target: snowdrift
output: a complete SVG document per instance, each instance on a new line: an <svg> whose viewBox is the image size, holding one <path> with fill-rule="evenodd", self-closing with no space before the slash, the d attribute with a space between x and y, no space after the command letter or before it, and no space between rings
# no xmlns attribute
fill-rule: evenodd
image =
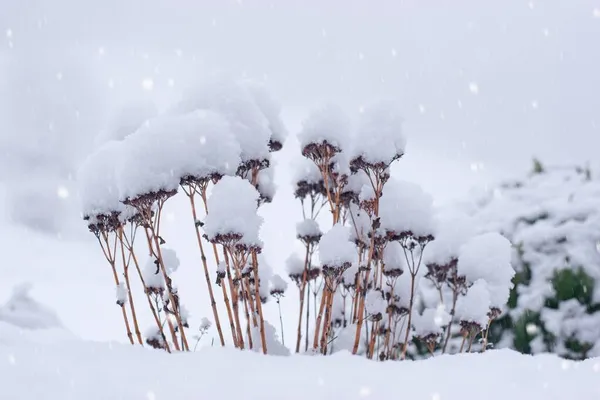
<svg viewBox="0 0 600 400"><path fill-rule="evenodd" d="M508 350L498 350L477 354L438 357L424 361L380 363L342 353L327 357L317 356L279 357L219 348L205 348L194 353L169 355L163 352L120 344L80 341L67 333L63 336L56 330L26 330L0 321L0 372L2 387L0 398L8 400L57 399L193 400L197 399L298 400L364 399L489 400L564 400L568 399L589 400L600 398L600 359L591 359L581 362L566 361L550 355L527 356Z"/></svg>

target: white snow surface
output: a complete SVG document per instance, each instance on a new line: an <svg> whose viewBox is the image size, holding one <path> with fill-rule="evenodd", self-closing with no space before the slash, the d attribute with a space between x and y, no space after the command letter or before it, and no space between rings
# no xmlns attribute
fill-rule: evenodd
<svg viewBox="0 0 600 400"><path fill-rule="evenodd" d="M246 180L238 177L224 176L213 188L211 194L208 199L208 214L205 219L204 230L210 240L214 239L217 235L238 234L242 235L241 243L262 246L259 236L259 231L264 219L257 214L257 205L259 194L252 184Z"/></svg>
<svg viewBox="0 0 600 400"><path fill-rule="evenodd" d="M217 76L205 80L186 92L179 104L175 107L174 112L189 112L199 110L209 110L219 113L227 120L240 146L242 162L257 160L261 161L269 158L269 149L268 145L271 135L269 127L269 121L256 101L248 87L238 80L225 76Z"/></svg>
<svg viewBox="0 0 600 400"><path fill-rule="evenodd" d="M30 292L33 286L31 283L23 283L14 287L11 296L5 304L0 307L0 324L5 323L11 324L16 327L33 330L47 330L53 328L62 328L62 323L56 313L51 309L31 297ZM0 334L0 344L3 338Z"/></svg>
<svg viewBox="0 0 600 400"><path fill-rule="evenodd" d="M406 147L406 140L402 130L402 119L400 115L400 108L398 104L392 101L380 101L365 108L364 112L361 114L357 131L357 140L360 140L360 145L354 146L352 158L362 157L364 161L374 164L381 163L389 165L396 156L404 154Z"/></svg>
<svg viewBox="0 0 600 400"><path fill-rule="evenodd" d="M319 144L325 142L344 151L350 151L352 144L352 125L350 119L340 107L333 104L329 103L317 108L313 109L309 115L303 122L301 131L298 135L298 139L302 150L306 145L313 143Z"/></svg>
<svg viewBox="0 0 600 400"><path fill-rule="evenodd" d="M348 227L338 223L322 236L319 245L319 258L322 265L332 268L341 268L345 263L352 264L357 257L355 245L350 240L350 233Z"/></svg>
<svg viewBox="0 0 600 400"><path fill-rule="evenodd" d="M288 256L285 263L286 265L286 272L290 275L300 275L304 273L305 262L297 253L293 253Z"/></svg>
<svg viewBox="0 0 600 400"><path fill-rule="evenodd" d="M524 399L531 400L597 399L600 394L598 379L600 372L600 359L591 359L581 362L564 361L552 355L527 356L508 350L494 350L479 354L444 356L422 361L392 362L381 363L352 356L345 350L328 357L293 356L289 357L268 357L252 352L207 347L190 354L170 355L160 351L116 343L90 342L54 334L50 339L47 332L30 332L26 334L10 325L0 323L0 373L3 378L2 396L10 400L65 399L190 400L202 395L227 399L240 398L251 400L312 400L390 398L398 397L398 380L411 383L401 387L403 396L410 399L479 400L483 392L488 400ZM239 375L235 385L226 383L232 378L222 373L235 364L241 371L253 371L260 364L260 373ZM470 378L467 391L463 383L465 375ZM156 374L160 364L160 379Z"/></svg>
<svg viewBox="0 0 600 400"><path fill-rule="evenodd" d="M203 178L215 173L226 175L234 173L239 163L239 146L230 130L226 121L216 113L204 110L181 115L162 116L149 121L137 131L122 142L124 147L117 165L118 186L121 199L134 198L140 195L161 190L171 191L177 189L181 178L188 176Z"/></svg>
<svg viewBox="0 0 600 400"><path fill-rule="evenodd" d="M381 218L381 228L387 231L397 232L395 233L410 232L416 236L425 236L435 234L435 229L433 203L432 197L426 193L416 184L398 180L391 178L384 187L382 196L380 202L379 214Z"/></svg>

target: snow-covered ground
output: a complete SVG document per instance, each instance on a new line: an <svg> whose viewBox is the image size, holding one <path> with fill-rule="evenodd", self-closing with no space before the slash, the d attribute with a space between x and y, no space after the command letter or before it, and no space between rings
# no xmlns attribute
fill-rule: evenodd
<svg viewBox="0 0 600 400"><path fill-rule="evenodd" d="M507 350L490 351L483 354L444 356L424 361L377 363L342 352L329 357L313 356L274 357L231 349L205 348L194 353L173 355L123 344L79 340L60 330L24 331L0 321L0 375L2 379L2 399L18 400L45 399L50 400L83 399L170 400L211 399L310 400L401 398L415 400L501 400L512 399L541 400L564 399L592 400L600 397L600 361L596 359L579 362L564 361L552 355L526 356Z"/></svg>

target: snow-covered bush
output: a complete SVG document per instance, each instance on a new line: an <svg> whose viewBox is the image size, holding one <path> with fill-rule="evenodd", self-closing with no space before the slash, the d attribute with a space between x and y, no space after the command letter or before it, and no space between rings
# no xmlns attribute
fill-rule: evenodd
<svg viewBox="0 0 600 400"><path fill-rule="evenodd" d="M480 349L474 341L478 334L486 342L490 324L502 313L511 287L514 271L510 264L511 242L496 233L477 236L463 225L448 230L449 224L435 215L432 198L416 184L396 180L391 175L389 167L403 156L406 146L397 104L384 101L367 107L355 127L338 107L330 105L314 110L305 121L299 139L305 162L297 163L294 181L296 198L301 200L304 220L298 224L297 237L306 249L304 263L295 255L288 260L288 274L300 289L300 312L296 350L300 350L303 302L312 298L304 289L310 280L321 281L313 300L320 296L319 310L314 317L313 350L325 354L335 350L337 337L343 338L342 347L371 358L384 360L411 357L424 345L430 353L445 352L450 338L457 335L468 345L463 348L451 348L453 352ZM322 205L328 206L333 218L330 230L322 230L316 220ZM305 352L308 348L310 315L306 313ZM322 268L313 270L313 253L317 253ZM354 339L349 346L348 329L354 330ZM310 200L310 219L305 209L306 200ZM452 331L453 323L460 327L459 332Z"/></svg>
<svg viewBox="0 0 600 400"><path fill-rule="evenodd" d="M156 324L146 331L145 344L166 350L191 350L186 337L189 317L173 280L179 261L173 249L165 247L166 240L161 236L161 216L166 202L181 191L188 197L215 325L222 346L226 345L213 291L214 273L226 308L234 347L268 350L268 342L273 343L273 335L266 331L261 304L267 301L270 293L279 300L285 290L284 280L275 278L260 254L263 245L259 237L262 219L256 212L260 205L273 199L275 191L270 152L281 149L287 133L280 117L280 107L263 85L218 76L187 92L167 114L155 116L155 110L149 103L127 108L111 124L97 142L103 144L82 166L79 175L83 213L90 229L96 236L111 267L117 288L117 304L121 307L127 332L132 344L131 320L139 343L144 344L138 325L128 272L130 265L135 266ZM150 255L145 266L138 263L134 241L138 227L145 235ZM205 250L205 240L209 242L214 254L216 270L211 272ZM245 312L245 336L242 331L244 324L240 317L240 304ZM253 332L258 332L260 344L253 340Z"/></svg>
<svg viewBox="0 0 600 400"><path fill-rule="evenodd" d="M517 271L507 308L490 330L490 341L497 347L510 347L525 353L553 352L563 357L579 359L600 355L600 183L586 168L545 168L537 161L533 173L525 178L503 183L462 206L462 210L470 214L477 223L480 232L499 231L513 242L512 263ZM497 262L507 263L505 258ZM501 280L508 278L497 276Z"/></svg>

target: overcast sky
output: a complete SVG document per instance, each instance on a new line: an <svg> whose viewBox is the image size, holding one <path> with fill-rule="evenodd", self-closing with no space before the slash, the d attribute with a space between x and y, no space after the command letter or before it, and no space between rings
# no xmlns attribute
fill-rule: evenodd
<svg viewBox="0 0 600 400"><path fill-rule="evenodd" d="M539 1L423 0L276 1L256 0L32 0L22 1L0 0L0 149L3 155L0 177L9 187L8 193L30 209L37 203L36 196L56 200L56 186L68 185L68 177L89 151L91 142L114 108L138 98L152 97L163 109L176 100L181 89L206 73L225 70L265 80L281 100L290 131L295 132L310 107L329 99L355 113L364 104L381 97L393 97L402 103L409 148L397 171L402 178L419 182L441 202L464 195L469 187L527 171L533 154L550 163L583 162L597 158L600 135L600 0Z"/></svg>

